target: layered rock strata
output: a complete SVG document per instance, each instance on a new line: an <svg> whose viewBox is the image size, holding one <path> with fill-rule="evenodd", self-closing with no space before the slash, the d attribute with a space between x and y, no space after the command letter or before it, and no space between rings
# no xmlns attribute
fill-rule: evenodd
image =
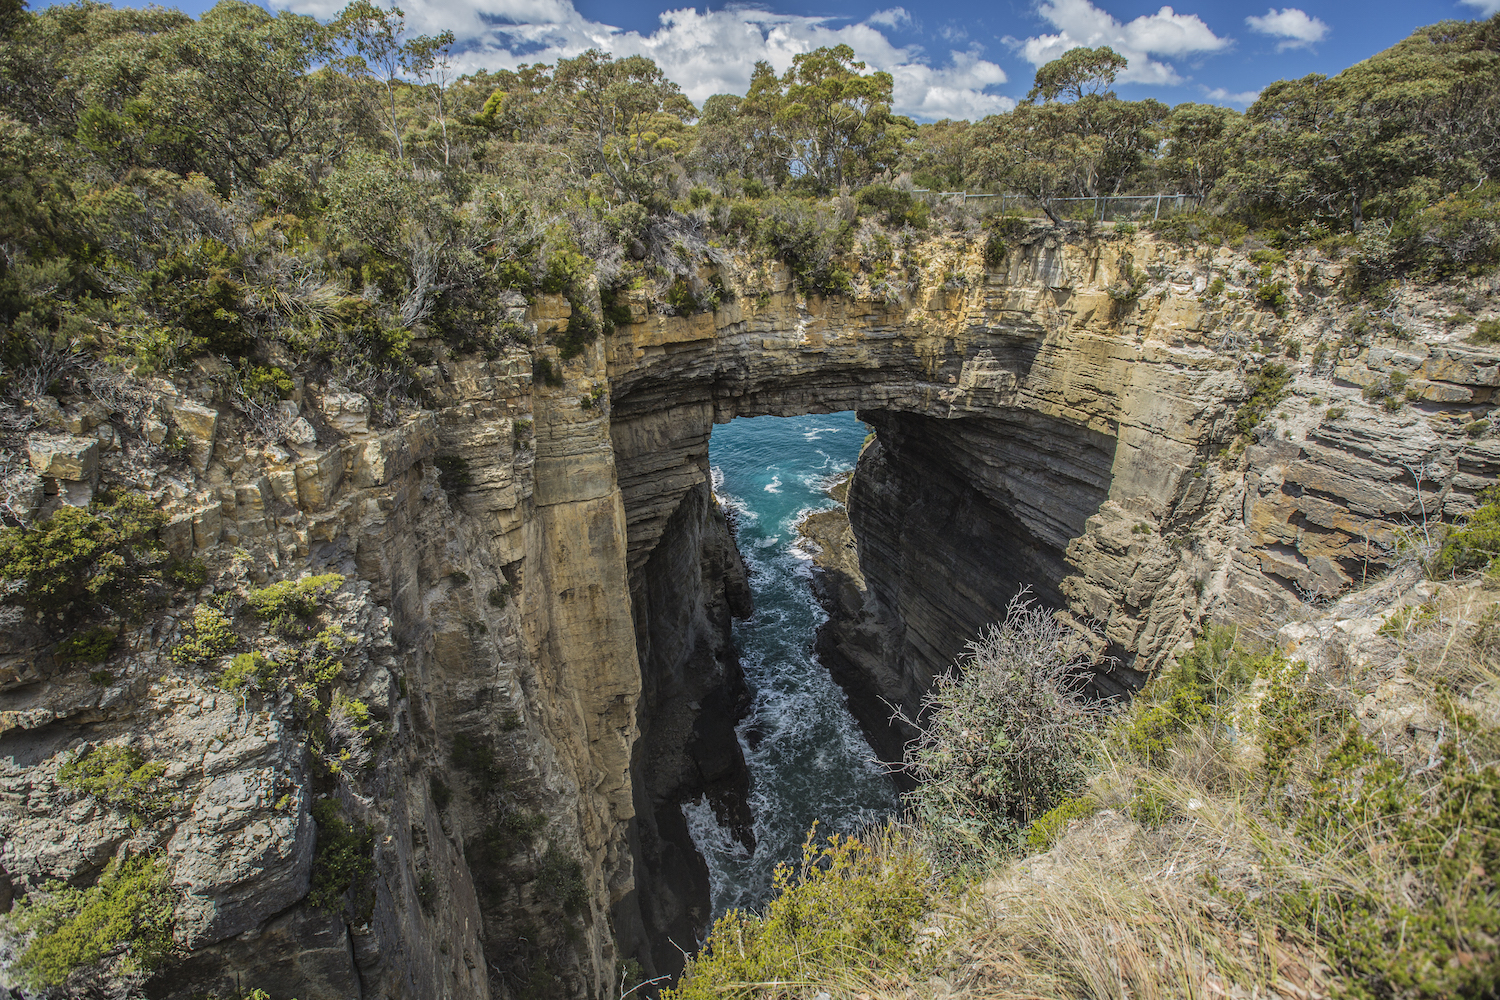
<svg viewBox="0 0 1500 1000"><path fill-rule="evenodd" d="M685 835L680 804L703 795L748 839L743 766L732 731L746 698L727 634L728 619L749 609L742 565L711 493L706 445L715 420L857 409L875 430L849 495L852 550L826 596L844 615L820 641L884 756L893 757L906 733L888 728L886 702L913 711L933 676L1023 583L1076 618L1098 622L1119 665L1098 684L1119 691L1174 653L1211 617L1255 627L1316 596L1348 588L1391 564L1398 536L1466 513L1500 466L1500 449L1485 420L1500 373L1495 351L1466 344L1450 304L1406 293L1392 319L1363 323L1330 292L1337 266L1293 256L1264 276L1237 250L1192 251L1143 239L1039 231L1013 242L999 267L987 267L979 236L935 239L904 251L915 283L897 289L863 273L847 298L799 295L784 269L752 265L718 276L737 295L712 312L678 317L641 290L627 295L632 318L567 360L548 341L565 328L571 307L558 296L509 303L509 319L534 329L537 346L457 358L433 340L421 407L356 386L299 383L274 424L256 423L214 393L215 362L183 378L37 402L5 478L9 508L29 517L115 489L144 491L170 515L160 538L176 556L205 562L203 588L170 591L95 670L62 663L53 637L14 619L0 632L0 902L58 878L89 886L111 857L154 850L171 872L182 960L156 976L151 995L177 998L243 988L303 997L611 997L620 993L618 960L633 954L650 973L669 971L707 919L706 879ZM352 638L329 693L366 704L382 735L367 766L332 768L290 698L223 689L218 682L234 652L288 654L285 642L240 608L249 590L326 571L346 577L319 619ZM58 783L58 769L86 746L129 746L168 765L160 785L170 804L141 824ZM373 876L334 905L311 906L320 834L311 809L324 798L369 838ZM186 663L170 655L208 606L231 612L236 648L205 663ZM1287 366L1290 394L1251 414L1241 406L1276 364ZM1284 315L1257 305L1256 288L1274 277L1291 295ZM1497 311L1478 285L1469 315ZM533 380L534 363L563 378Z"/></svg>

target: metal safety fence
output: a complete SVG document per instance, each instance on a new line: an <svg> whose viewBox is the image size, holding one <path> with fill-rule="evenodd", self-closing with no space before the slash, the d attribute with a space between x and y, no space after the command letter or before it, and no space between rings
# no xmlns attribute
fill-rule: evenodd
<svg viewBox="0 0 1500 1000"><path fill-rule="evenodd" d="M1059 217L1073 219L1091 218L1097 221L1133 221L1159 219L1162 215L1181 211L1196 206L1197 199L1182 193L1159 193L1147 195L1119 195L1087 197L1050 198L1050 205ZM916 188L913 193L933 201L960 200L964 207L975 201L983 210L1007 213L1045 215L1041 201L1029 195L956 191L940 191Z"/></svg>

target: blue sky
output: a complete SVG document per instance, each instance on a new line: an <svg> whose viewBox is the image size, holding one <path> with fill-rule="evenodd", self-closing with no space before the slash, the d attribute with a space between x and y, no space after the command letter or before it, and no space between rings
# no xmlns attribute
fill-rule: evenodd
<svg viewBox="0 0 1500 1000"><path fill-rule="evenodd" d="M773 0L761 3L690 7L650 0L399 0L412 32L454 31L460 41L460 69L497 68L573 55L590 47L651 56L697 103L713 93L744 93L754 61L764 59L783 71L799 51L846 42L870 65L893 73L897 111L922 119L975 118L1007 109L1029 89L1036 66L1077 45L1109 44L1131 60L1118 88L1122 97L1211 102L1242 108L1270 81L1317 72L1331 74L1400 40L1418 26L1447 18L1471 19L1500 11L1500 0L1304 0L1297 6L1268 6L1261 0L1181 0L1177 8L1133 0ZM346 0L270 0L269 6L330 18ZM212 4L204 0L189 0L181 8L196 15Z"/></svg>

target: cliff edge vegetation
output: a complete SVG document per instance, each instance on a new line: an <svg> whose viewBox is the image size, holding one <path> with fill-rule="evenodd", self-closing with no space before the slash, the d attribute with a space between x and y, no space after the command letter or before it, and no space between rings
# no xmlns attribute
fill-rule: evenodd
<svg viewBox="0 0 1500 1000"><path fill-rule="evenodd" d="M762 914L731 913L719 922L671 997L771 996L1172 997L1492 997L1500 977L1500 676L1492 521L1500 508L1493 502L1444 538L1408 551L1408 562L1378 584L1284 623L1271 645L1247 641L1230 628L1214 627L1126 707L1081 698L1073 668L1089 659L1090 634L1063 627L1023 596L934 690L905 766L925 781L908 799L907 820L858 840L809 837L801 868L783 868L777 897Z"/></svg>

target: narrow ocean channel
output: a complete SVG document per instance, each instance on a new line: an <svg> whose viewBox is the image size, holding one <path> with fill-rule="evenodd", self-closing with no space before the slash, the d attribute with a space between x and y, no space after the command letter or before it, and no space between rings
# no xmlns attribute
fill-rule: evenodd
<svg viewBox="0 0 1500 1000"><path fill-rule="evenodd" d="M730 908L759 908L769 899L773 870L781 861L797 861L806 831L817 819L820 833L852 833L887 816L898 805L894 784L880 766L845 704L843 693L812 654L815 631L826 617L809 590L811 563L797 531L797 523L812 511L836 506L824 491L831 478L852 469L867 430L852 413L786 418L742 418L715 428L709 449L716 493L736 521L738 542L748 566L756 610L752 619L735 624L734 634L748 683L755 694L754 707L737 731L749 766L757 848L752 857L718 824L705 800L685 807L689 828L710 869L714 919Z"/></svg>

